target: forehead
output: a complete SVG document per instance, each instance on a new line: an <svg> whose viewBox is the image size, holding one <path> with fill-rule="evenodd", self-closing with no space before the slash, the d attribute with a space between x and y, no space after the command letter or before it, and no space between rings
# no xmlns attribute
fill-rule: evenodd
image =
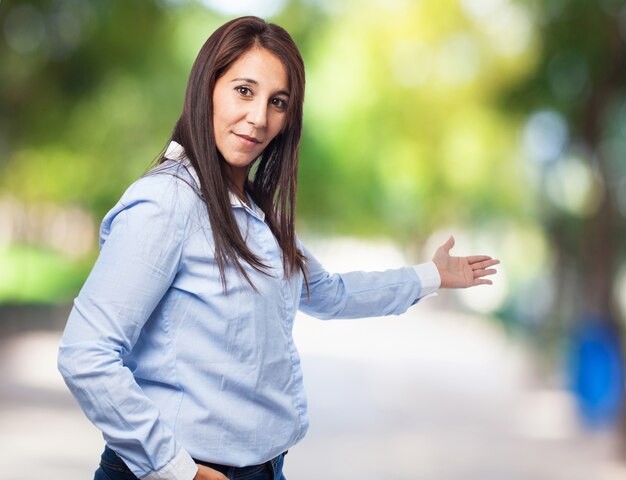
<svg viewBox="0 0 626 480"><path fill-rule="evenodd" d="M284 90L288 90L288 78L284 66L278 57L266 49L259 47L254 47L243 54L235 61L225 73L226 80L231 80L237 78L251 79L257 82L261 88L265 88L272 91Z"/></svg>

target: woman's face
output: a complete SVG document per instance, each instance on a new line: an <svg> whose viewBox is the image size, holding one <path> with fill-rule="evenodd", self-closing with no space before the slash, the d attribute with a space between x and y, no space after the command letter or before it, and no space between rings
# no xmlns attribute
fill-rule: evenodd
<svg viewBox="0 0 626 480"><path fill-rule="evenodd" d="M255 47L245 53L217 80L213 94L213 127L217 147L229 166L230 179L240 188L247 175L247 168L263 151L270 142L284 127L286 120L287 104L289 100L288 81L285 69L281 61L266 49Z"/></svg>

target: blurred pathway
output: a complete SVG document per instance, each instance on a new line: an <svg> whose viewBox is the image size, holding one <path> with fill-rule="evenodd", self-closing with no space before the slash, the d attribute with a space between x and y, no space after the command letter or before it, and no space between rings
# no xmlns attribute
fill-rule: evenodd
<svg viewBox="0 0 626 480"><path fill-rule="evenodd" d="M485 480L614 480L626 478L626 467L617 461L618 439L609 432L592 434L584 431L579 424L573 400L565 391L547 387L537 380L528 353L510 342L483 319L442 313L423 306L420 312L397 319L379 319L340 324L329 324L303 319L298 331L310 400L311 427L308 437L294 449L289 465L292 478L300 480L328 479ZM320 465L316 458L324 458ZM327 345L318 351L318 345Z"/></svg>
<svg viewBox="0 0 626 480"><path fill-rule="evenodd" d="M302 317L295 332L302 355L310 407L311 428L305 440L289 452L286 472L291 480L407 479L442 480L561 480L614 480L626 478L626 469L616 461L616 440L610 433L589 435L579 428L570 396L561 391L539 388L531 377L524 351L513 345L481 319L443 314L420 305L419 312L404 317L345 322L322 322ZM55 358L59 332L34 332L17 335L3 342L0 358L0 463L3 467L3 480L81 480L90 478L103 444L98 433L84 418L56 372Z"/></svg>

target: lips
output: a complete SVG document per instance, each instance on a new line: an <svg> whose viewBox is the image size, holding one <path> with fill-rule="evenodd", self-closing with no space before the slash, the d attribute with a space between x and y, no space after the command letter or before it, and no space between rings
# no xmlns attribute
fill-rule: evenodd
<svg viewBox="0 0 626 480"><path fill-rule="evenodd" d="M236 136L243 140L247 143L251 145L254 145L262 143L261 141L254 137L246 135L234 133Z"/></svg>

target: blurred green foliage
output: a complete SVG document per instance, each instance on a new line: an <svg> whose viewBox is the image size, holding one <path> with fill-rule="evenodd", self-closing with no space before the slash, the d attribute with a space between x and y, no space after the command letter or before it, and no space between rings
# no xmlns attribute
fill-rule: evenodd
<svg viewBox="0 0 626 480"><path fill-rule="evenodd" d="M499 93L528 68L509 60L489 53L489 43L480 46L480 34L453 2L409 2L409 10L341 1L332 13L308 4L292 2L275 21L290 30L303 50L308 72L305 137L303 144L300 210L305 220L339 230L377 232L382 228L404 235L417 230L428 232L437 222L487 218L495 211L517 211L522 205L517 189L501 181L485 189L496 170L510 180L515 178L514 165L510 160L516 125L494 107ZM3 23L15 22L16 12L36 14L49 26L60 8L76 25L81 37L56 59L45 39L30 52L18 52L4 41L0 46L4 65L16 65L2 70L3 141L2 188L27 201L80 202L100 217L115 201L124 187L145 169L163 146L180 110L188 71L199 46L224 19L194 3L169 4L144 1L106 2L36 1L16 4L2 2ZM479 62L477 58L462 60L466 49L491 56L483 65L467 65L473 72L459 80L455 62ZM459 203L456 196L464 195L471 201ZM420 74L421 68L437 71Z"/></svg>
<svg viewBox="0 0 626 480"><path fill-rule="evenodd" d="M174 50L175 42L168 41L174 29L165 12L153 2L42 1L24 2L5 1L0 5L5 34L0 45L3 68L0 78L2 97L2 188L27 201L78 202L99 216L110 207L124 185L139 175L165 142L168 131L172 126L172 112L179 108L185 81L183 75L177 75ZM30 36L41 37L40 41L31 45L26 39ZM65 40L61 34L69 27L74 33Z"/></svg>
<svg viewBox="0 0 626 480"><path fill-rule="evenodd" d="M86 270L92 266L92 261L72 262L62 255L56 252L26 245L14 245L8 248L0 249L0 265L2 265L2 275L0 275L0 298L22 303L34 303L64 300L74 297L84 282Z"/></svg>
<svg viewBox="0 0 626 480"><path fill-rule="evenodd" d="M392 4L376 3L365 9L359 1L345 1L319 31L318 45L306 54L309 76L307 107L307 135L303 153L301 199L302 213L319 226L332 225L335 231L368 233L384 232L403 242L422 242L434 228L447 223L477 226L499 215L520 218L524 215L523 184L518 181L521 165L515 157L518 120L499 109L498 97L532 68L533 54L530 47L512 58L494 52L492 44L483 38L480 28L465 15L456 1L429 1Z"/></svg>

